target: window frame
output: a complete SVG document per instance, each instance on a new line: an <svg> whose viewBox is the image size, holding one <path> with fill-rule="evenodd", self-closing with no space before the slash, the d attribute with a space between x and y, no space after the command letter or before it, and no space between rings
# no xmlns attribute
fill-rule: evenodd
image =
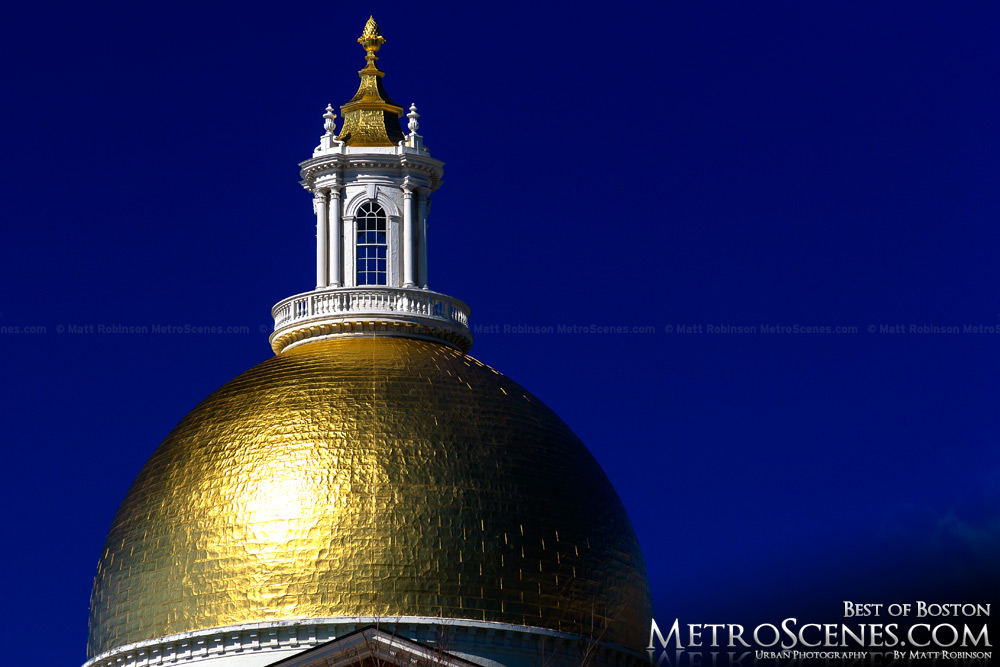
<svg viewBox="0 0 1000 667"><path fill-rule="evenodd" d="M383 287L389 285L389 233L390 219L384 207L377 200L367 199L358 206L354 213L354 234L355 284L360 287Z"/></svg>

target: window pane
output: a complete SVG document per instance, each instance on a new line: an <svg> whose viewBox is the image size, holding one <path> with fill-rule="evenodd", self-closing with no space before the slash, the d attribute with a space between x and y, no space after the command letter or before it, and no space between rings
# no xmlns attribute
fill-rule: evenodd
<svg viewBox="0 0 1000 667"><path fill-rule="evenodd" d="M369 200L364 202L356 209L355 220L357 234L356 249L357 266L356 264L357 285L387 285L387 216L383 208L375 201Z"/></svg>

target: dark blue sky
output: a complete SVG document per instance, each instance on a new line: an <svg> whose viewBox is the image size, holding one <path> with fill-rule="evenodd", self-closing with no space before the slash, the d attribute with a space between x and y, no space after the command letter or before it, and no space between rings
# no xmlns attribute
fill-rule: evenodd
<svg viewBox="0 0 1000 667"><path fill-rule="evenodd" d="M2 371L8 622L53 629L52 664L83 663L89 589L106 530L134 475L167 432L204 396L271 354L266 339L271 304L314 285L314 219L296 167L319 141L324 107L351 99L365 54L355 41L371 12L388 40L380 53L386 88L400 105L418 104L425 143L446 164L445 184L434 197L430 236L430 287L469 302L475 326L500 329L478 335L472 354L530 389L566 420L600 460L630 512L648 563L657 619L712 623L839 615L841 601L999 601L1000 489L998 333L971 333L964 326L999 331L1000 115L998 5L909 3L627 3L570 9L533 3L484 6L407 3L353 6L306 4L34 5L8 8L0 33L4 77L0 331ZM116 335L95 333L100 325L148 325L249 326L241 335ZM503 334L518 325L653 327L653 334ZM856 333L760 333L778 327L856 327ZM37 643L4 649L12 665L36 653ZM708 326L756 327L756 334L708 333ZM958 333L922 333L931 327L958 327ZM69 334L68 327L88 325L95 334Z"/></svg>

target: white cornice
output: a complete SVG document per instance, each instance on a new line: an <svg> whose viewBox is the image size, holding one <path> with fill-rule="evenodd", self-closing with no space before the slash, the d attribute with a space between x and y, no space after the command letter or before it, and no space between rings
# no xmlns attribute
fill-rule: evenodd
<svg viewBox="0 0 1000 667"><path fill-rule="evenodd" d="M540 657L540 651L548 652L546 663L554 667L579 666L577 649L583 639L577 635L537 627L449 618L403 616L399 617L333 617L253 623L190 631L123 645L87 660L82 667L139 667L204 661L206 666L263 667L367 626L390 628L401 636L423 642L443 641L442 633L448 631L448 651L488 666L524 664L523 657ZM641 665L645 659L641 654L605 642L591 642L599 655L592 665L611 666ZM512 657L520 653L522 660L514 662L497 662L508 654Z"/></svg>
<svg viewBox="0 0 1000 667"><path fill-rule="evenodd" d="M339 152L320 155L300 163L301 184L308 190L312 191L316 185L316 181L325 175L336 174L342 179L353 170L376 169L399 172L398 179L408 174L420 174L427 179L426 187L432 192L440 186L444 163L414 149L403 147L381 149L388 152L374 152L378 149L367 148L362 152Z"/></svg>

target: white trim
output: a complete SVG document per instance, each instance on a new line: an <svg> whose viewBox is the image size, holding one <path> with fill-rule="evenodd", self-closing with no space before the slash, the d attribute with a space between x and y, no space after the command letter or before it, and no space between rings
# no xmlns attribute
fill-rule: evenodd
<svg viewBox="0 0 1000 667"><path fill-rule="evenodd" d="M343 286L348 288L357 286L356 257L357 230L354 214L343 216L344 241L341 254L343 261L344 273L342 282Z"/></svg>
<svg viewBox="0 0 1000 667"><path fill-rule="evenodd" d="M387 188L381 185L368 184L366 188L355 193L346 203L344 209L344 214L353 218L356 214L357 210L364 202L373 200L380 205L388 217L400 217L402 214L400 206L390 192L394 192L394 188ZM375 193L374 198L368 195L372 189ZM399 190L400 198L403 191Z"/></svg>
<svg viewBox="0 0 1000 667"><path fill-rule="evenodd" d="M453 653L467 659L476 659L475 655L469 652L481 647L483 654L498 646L488 639L501 633L507 640L504 646L516 646L523 640L550 641L557 646L575 646L581 637L569 633L530 626L462 619L413 616L384 617L359 616L302 619L242 624L179 633L124 645L90 658L82 667L144 667L181 662L232 658L235 666L240 657L260 656L256 664L267 665L309 648L325 643L369 625L394 627L410 634L420 634L420 627L427 633L441 627L456 628L463 631ZM636 664L645 659L641 654L613 644L598 642L607 659L596 664ZM572 664L556 661L556 665Z"/></svg>

